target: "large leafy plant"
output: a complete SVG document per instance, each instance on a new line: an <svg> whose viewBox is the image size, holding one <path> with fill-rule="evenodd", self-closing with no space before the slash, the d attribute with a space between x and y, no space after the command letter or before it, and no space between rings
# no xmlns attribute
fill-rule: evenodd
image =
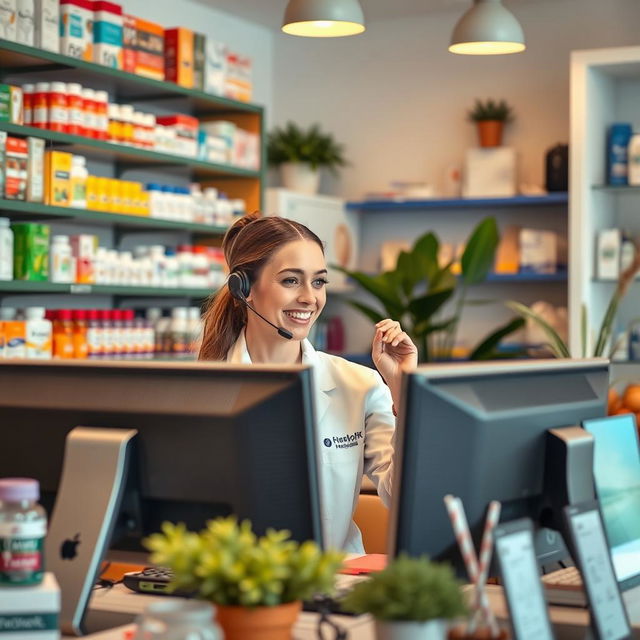
<svg viewBox="0 0 640 640"><path fill-rule="evenodd" d="M346 609L358 613L369 613L378 620L393 621L425 621L435 619L450 619L466 614L466 609L459 583L455 578L452 570L448 565L432 563L427 557L412 558L402 553L397 559L389 564L385 570L372 574L369 580L357 584L344 598L343 605Z"/></svg>
<svg viewBox="0 0 640 640"><path fill-rule="evenodd" d="M453 261L440 266L439 259L440 245L435 233L429 232L418 238L411 249L400 253L394 269L375 275L341 269L365 290L376 298L382 310L352 300L348 302L375 323L386 317L398 320L417 345L421 361L451 358L463 309L467 303L467 297L470 286L484 281L493 265L499 238L497 226L494 218L486 218L479 223L468 238L461 260L461 273L458 278L453 272ZM523 318L515 318L480 341L471 352L469 359L481 360L505 357L496 350L503 338L524 326Z"/></svg>
<svg viewBox="0 0 640 640"><path fill-rule="evenodd" d="M298 543L289 539L289 532L270 530L262 537L256 536L247 520L240 523L233 517L211 520L200 533L187 531L184 524L163 523L161 533L156 533L145 539L145 544L151 552L151 561L155 564L170 567L174 573L173 587L196 593L198 597L221 605L272 606L310 598L317 593L333 593L335 575L342 564L345 555L336 551L323 552L314 541Z"/></svg>
<svg viewBox="0 0 640 640"><path fill-rule="evenodd" d="M288 122L285 127L277 127L268 135L267 146L267 154L269 165L278 166L284 163L307 163L315 170L324 166L335 174L338 168L347 165L344 155L343 145L337 143L331 134L323 133L317 123L306 129L301 128L292 122Z"/></svg>

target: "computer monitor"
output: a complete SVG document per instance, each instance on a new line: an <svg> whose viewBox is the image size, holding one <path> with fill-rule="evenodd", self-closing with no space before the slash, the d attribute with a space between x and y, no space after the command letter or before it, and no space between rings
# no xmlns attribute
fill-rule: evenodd
<svg viewBox="0 0 640 640"><path fill-rule="evenodd" d="M302 366L231 365L224 363L104 362L8 362L0 363L0 422L3 428L0 450L0 476L24 476L38 479L49 508L60 484L66 501L59 495L47 544L50 566L66 576L72 564L81 565L72 546L80 539L79 556L93 546L107 546L114 524L95 529L92 522L123 499L113 538L119 546L139 546L141 538L159 529L162 521L185 522L190 529L200 529L212 517L231 514L250 519L259 535L269 527L290 530L295 541L313 539L322 544L310 367ZM99 564L95 550L92 557L68 579L75 583L66 589L71 592L81 579L87 582L76 590L82 612L72 611L68 629L76 634L82 632L82 617ZM113 479L113 487L103 492L103 458L113 454L113 467L128 467L128 481ZM111 443L136 429L132 447L125 442L109 449ZM106 447L104 457L89 441L97 434L96 447ZM77 522L59 523L64 511L64 518Z"/></svg>
<svg viewBox="0 0 640 640"><path fill-rule="evenodd" d="M565 488L548 485L549 472L556 471L557 461L545 468L549 429L580 425L582 420L605 415L608 383L608 360L596 359L583 361L559 360L426 365L405 377L398 428L390 528L389 553L395 555L403 551L413 555L428 554L431 558L451 561L462 575L464 570L443 499L447 493L462 498L473 537L479 542L487 504L494 499L502 503L501 522L529 515L537 525L556 527L562 516L549 506ZM535 537L539 562L547 564L567 554L560 536L547 529ZM583 466L589 467L577 490L593 492L591 464L588 459Z"/></svg>

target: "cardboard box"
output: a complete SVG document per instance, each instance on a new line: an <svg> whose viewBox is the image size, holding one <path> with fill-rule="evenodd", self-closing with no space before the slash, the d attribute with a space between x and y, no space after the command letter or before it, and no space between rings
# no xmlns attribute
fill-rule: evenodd
<svg viewBox="0 0 640 640"><path fill-rule="evenodd" d="M533 273L550 274L557 272L557 237L556 232L532 229L520 229L520 271L524 273Z"/></svg>
<svg viewBox="0 0 640 640"><path fill-rule="evenodd" d="M223 95L224 93L226 70L227 49L225 44L217 42L210 38L207 38L205 48L205 66L204 89L207 93L218 95Z"/></svg>
<svg viewBox="0 0 640 640"><path fill-rule="evenodd" d="M0 131L0 196L4 197L5 189L5 159L6 147L7 133L3 131Z"/></svg>
<svg viewBox="0 0 640 640"><path fill-rule="evenodd" d="M71 181L70 177L72 165L72 153L57 151L48 151L45 155L45 203L54 206L70 206L71 202Z"/></svg>
<svg viewBox="0 0 640 640"><path fill-rule="evenodd" d="M464 197L472 198L495 197L512 197L516 195L517 173L515 149L507 147L496 147L494 148L476 148L468 149L466 154L462 193Z"/></svg>
<svg viewBox="0 0 640 640"><path fill-rule="evenodd" d="M76 261L76 271L75 282L81 284L91 284L95 283L95 260L98 244L98 237L94 235L84 234L72 235L69 242L71 242L72 254Z"/></svg>
<svg viewBox="0 0 640 640"><path fill-rule="evenodd" d="M171 81L188 88L193 88L194 82L193 72L194 66L194 44L193 31L181 27L164 30L165 74L165 80Z"/></svg>
<svg viewBox="0 0 640 640"><path fill-rule="evenodd" d="M7 199L20 200L25 200L26 196L28 155L28 146L26 140L16 138L8 136L6 140L5 153L5 185L4 196Z"/></svg>
<svg viewBox="0 0 640 640"><path fill-rule="evenodd" d="M49 274L49 248L50 226L34 223L17 223L11 226L14 233L14 278L18 280L39 281L47 281Z"/></svg>
<svg viewBox="0 0 640 640"><path fill-rule="evenodd" d="M17 0L0 0L0 38L15 41L17 34L16 30L17 20Z"/></svg>
<svg viewBox="0 0 640 640"><path fill-rule="evenodd" d="M47 571L41 584L33 587L3 587L0 603L0 631L9 631L8 637L25 638L36 640L56 640L60 639L59 624L59 616L61 600L59 587L53 573Z"/></svg>
<svg viewBox="0 0 640 640"><path fill-rule="evenodd" d="M612 229L603 229L599 231L597 236L596 259L596 270L597 278L607 280L617 280L620 273L621 245L622 241L620 229L614 228Z"/></svg>
<svg viewBox="0 0 640 640"><path fill-rule="evenodd" d="M60 50L60 8L58 0L35 0L35 22L34 26L35 38L35 46L44 49L58 53Z"/></svg>
<svg viewBox="0 0 640 640"><path fill-rule="evenodd" d="M206 60L206 56L205 52L206 48L206 36L200 33L194 32L193 37L193 44L194 48L193 61L194 68L193 75L193 87L200 90L204 90L204 85Z"/></svg>
<svg viewBox="0 0 640 640"><path fill-rule="evenodd" d="M123 28L122 7L117 4L103 0L94 0L93 5L93 61L111 68L122 69L122 54Z"/></svg>
<svg viewBox="0 0 640 640"><path fill-rule="evenodd" d="M28 154L27 175L27 185L26 200L32 202L44 202L44 192L45 182L44 178L45 170L45 161L44 157L45 149L45 140L39 138L27 137Z"/></svg>
<svg viewBox="0 0 640 640"><path fill-rule="evenodd" d="M165 69L164 48L165 44L164 31L162 25L138 18L136 18L136 59L135 74L160 80L165 80Z"/></svg>
<svg viewBox="0 0 640 640"><path fill-rule="evenodd" d="M35 25L35 9L34 0L17 0L17 7L16 42L29 46L33 46L35 42L34 23Z"/></svg>
<svg viewBox="0 0 640 640"><path fill-rule="evenodd" d="M91 0L60 0L60 53L88 61L93 61L93 4Z"/></svg>
<svg viewBox="0 0 640 640"><path fill-rule="evenodd" d="M501 274L515 274L519 272L520 266L520 227L513 225L509 225L501 232L499 244L496 253L494 272Z"/></svg>
<svg viewBox="0 0 640 640"><path fill-rule="evenodd" d="M137 46L136 29L136 18L128 14L123 14L123 35L122 40L123 70L131 73L135 73L136 67Z"/></svg>
<svg viewBox="0 0 640 640"><path fill-rule="evenodd" d="M23 125L24 123L24 111L23 92L21 87L4 84L0 84L0 121Z"/></svg>

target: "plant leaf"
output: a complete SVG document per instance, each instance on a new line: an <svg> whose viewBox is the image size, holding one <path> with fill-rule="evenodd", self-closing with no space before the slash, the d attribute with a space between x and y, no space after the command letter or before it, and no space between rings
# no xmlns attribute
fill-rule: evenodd
<svg viewBox="0 0 640 640"><path fill-rule="evenodd" d="M414 326L421 322L427 322L452 296L455 290L451 289L447 289L440 291L430 293L410 301L408 308L409 312L415 317L416 321Z"/></svg>
<svg viewBox="0 0 640 640"><path fill-rule="evenodd" d="M481 221L473 231L467 243L461 259L462 279L468 285L484 281L494 263L495 254L499 240L499 235L495 218L489 217Z"/></svg>
<svg viewBox="0 0 640 640"><path fill-rule="evenodd" d="M559 358L571 358L570 353L566 345L562 339L558 334L541 316L525 305L516 301L506 301L506 306L516 313L526 318L533 320L544 332L548 339L548 344L555 356Z"/></svg>
<svg viewBox="0 0 640 640"><path fill-rule="evenodd" d="M376 323L384 319L384 317L381 313L374 309L356 301L348 300L348 304L358 310L367 317L375 323Z"/></svg>
<svg viewBox="0 0 640 640"><path fill-rule="evenodd" d="M332 267L344 273L357 282L360 286L379 300L386 310L389 315L393 317L400 317L403 312L403 305L394 286L390 284L384 274L373 276L357 271L350 271L336 265L332 265Z"/></svg>
<svg viewBox="0 0 640 640"><path fill-rule="evenodd" d="M522 317L512 319L507 323L486 337L478 344L470 355L468 360L486 360L494 358L496 354L496 349L503 338L523 328L526 320Z"/></svg>

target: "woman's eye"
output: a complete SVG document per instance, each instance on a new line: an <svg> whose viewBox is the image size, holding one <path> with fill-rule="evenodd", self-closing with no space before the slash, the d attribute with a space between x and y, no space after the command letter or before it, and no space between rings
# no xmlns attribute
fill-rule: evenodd
<svg viewBox="0 0 640 640"><path fill-rule="evenodd" d="M314 286L318 288L322 288L328 284L328 280L327 280L323 278L319 278L314 281Z"/></svg>
<svg viewBox="0 0 640 640"><path fill-rule="evenodd" d="M282 280L282 283L289 286L294 285L297 283L297 279L292 277L290 277Z"/></svg>

